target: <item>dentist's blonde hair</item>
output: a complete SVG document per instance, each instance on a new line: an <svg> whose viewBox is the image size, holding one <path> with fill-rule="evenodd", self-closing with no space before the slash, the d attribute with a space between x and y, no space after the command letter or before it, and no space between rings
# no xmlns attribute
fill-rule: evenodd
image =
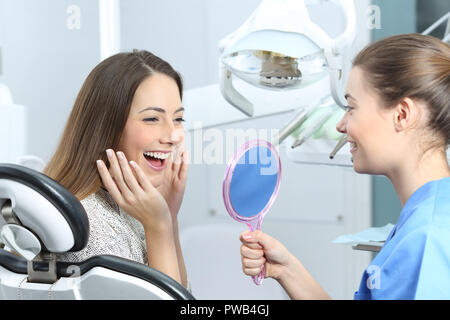
<svg viewBox="0 0 450 320"><path fill-rule="evenodd" d="M97 171L96 160L100 159L107 163L105 152L108 148L115 149L118 145L127 120L134 95L141 82L155 73L165 74L174 80L177 84L180 96L182 99L183 86L181 76L165 61L149 52L135 50L129 53L119 53L105 60L93 69L85 81L77 97L56 151L45 169L44 173L64 186L80 200L99 190L101 186L101 179Z"/></svg>
<svg viewBox="0 0 450 320"><path fill-rule="evenodd" d="M403 34L386 38L373 43L362 50L354 59L353 65L362 68L365 78L378 95L381 105L385 108L395 107L403 98L407 97L425 102L428 112L428 120L427 127L431 133L432 139L427 143L429 148L437 147L444 150L450 143L450 45L432 36L417 34Z"/></svg>

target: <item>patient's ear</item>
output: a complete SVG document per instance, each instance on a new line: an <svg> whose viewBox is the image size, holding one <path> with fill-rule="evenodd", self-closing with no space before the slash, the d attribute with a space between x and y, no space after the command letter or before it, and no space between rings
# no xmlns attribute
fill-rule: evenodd
<svg viewBox="0 0 450 320"><path fill-rule="evenodd" d="M394 127L396 131L401 131L412 128L416 127L420 121L422 116L422 112L421 107L416 100L407 97L404 98L395 106L393 114L393 121Z"/></svg>

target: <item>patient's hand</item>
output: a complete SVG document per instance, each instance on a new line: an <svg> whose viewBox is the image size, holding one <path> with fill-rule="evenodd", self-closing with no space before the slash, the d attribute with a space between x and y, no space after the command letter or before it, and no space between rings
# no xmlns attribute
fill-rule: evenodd
<svg viewBox="0 0 450 320"><path fill-rule="evenodd" d="M128 214L140 221L146 230L160 230L168 227L172 228L172 222L170 216L169 208L163 196L152 184L140 167L134 161L130 162L136 174L135 176L125 156L121 151L116 154L111 150L107 151L110 168L108 169L103 161L97 161L98 170L105 187L119 206Z"/></svg>
<svg viewBox="0 0 450 320"><path fill-rule="evenodd" d="M181 148L177 153L176 159L169 158L168 161L169 161L165 170L164 175L163 183L157 188L163 196L167 202L173 221L177 218L178 211L180 209L184 194L185 188L188 172L188 165L187 161L188 157L187 151Z"/></svg>

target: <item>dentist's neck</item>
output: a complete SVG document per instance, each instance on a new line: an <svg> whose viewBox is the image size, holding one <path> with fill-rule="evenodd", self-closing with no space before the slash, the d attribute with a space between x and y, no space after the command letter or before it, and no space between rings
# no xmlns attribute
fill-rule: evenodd
<svg viewBox="0 0 450 320"><path fill-rule="evenodd" d="M390 179L403 207L411 195L419 188L430 181L437 180L450 176L450 170L445 151L439 150L431 150L423 155L417 155L413 157L406 155L405 160L392 170L386 176Z"/></svg>

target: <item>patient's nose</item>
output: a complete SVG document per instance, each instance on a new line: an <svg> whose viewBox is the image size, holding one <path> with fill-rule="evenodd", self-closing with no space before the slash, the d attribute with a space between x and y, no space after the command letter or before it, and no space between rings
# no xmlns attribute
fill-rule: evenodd
<svg viewBox="0 0 450 320"><path fill-rule="evenodd" d="M164 143L168 144L175 145L179 144L184 141L184 130L185 129L176 127L172 124L168 124L165 129L161 136L161 142Z"/></svg>

